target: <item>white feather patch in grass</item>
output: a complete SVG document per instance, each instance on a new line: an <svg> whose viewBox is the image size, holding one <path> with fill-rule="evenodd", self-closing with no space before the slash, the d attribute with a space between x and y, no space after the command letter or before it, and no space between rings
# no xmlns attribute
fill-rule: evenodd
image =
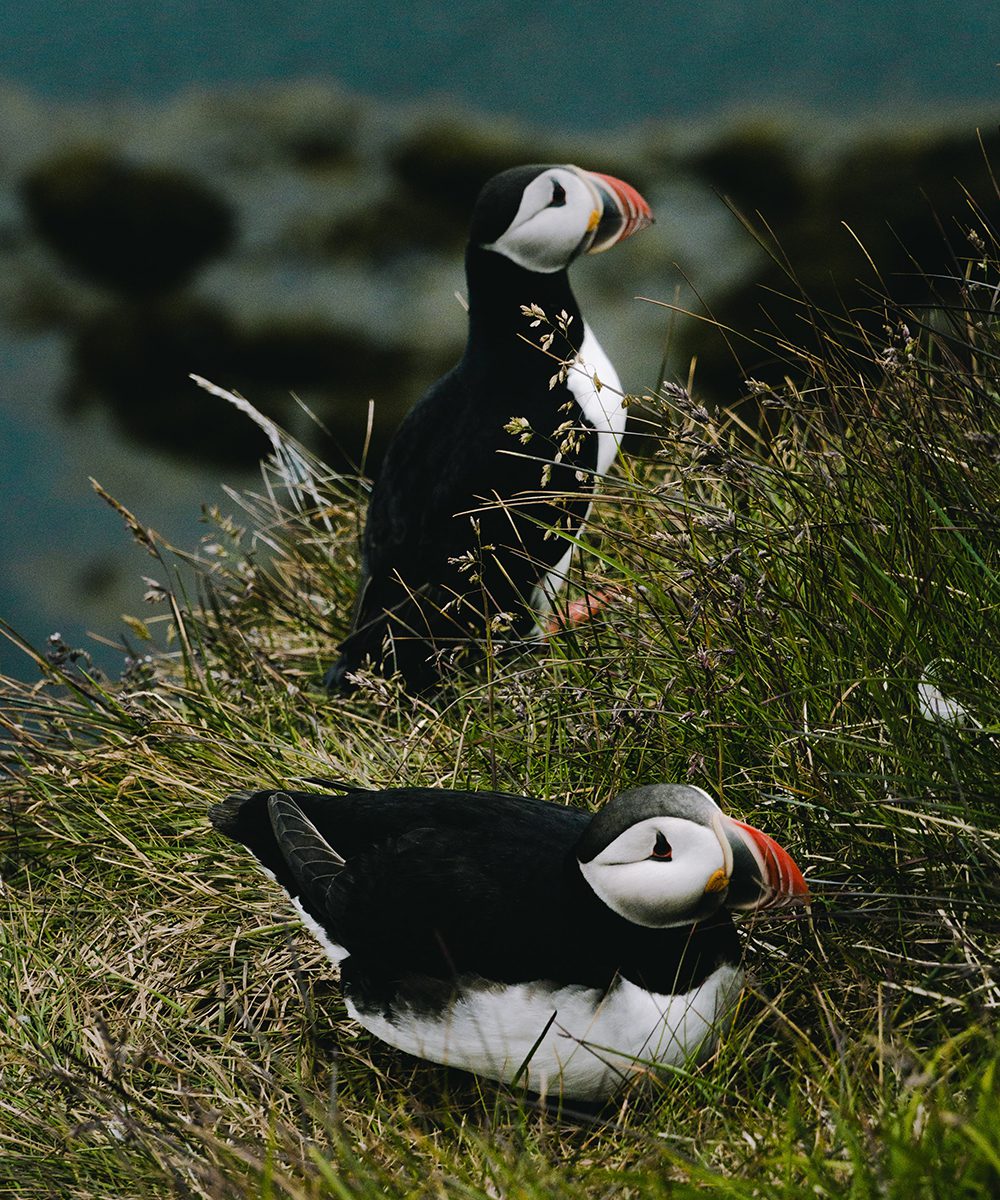
<svg viewBox="0 0 1000 1200"><path fill-rule="evenodd" d="M918 711L926 720L940 723L977 728L982 727L961 703L945 694L938 685L936 675L939 668L944 665L952 665L946 660L936 660L926 666L917 685Z"/></svg>

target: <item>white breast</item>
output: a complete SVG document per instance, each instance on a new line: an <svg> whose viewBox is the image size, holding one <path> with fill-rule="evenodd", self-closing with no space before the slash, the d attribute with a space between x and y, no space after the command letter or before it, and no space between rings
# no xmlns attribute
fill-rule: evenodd
<svg viewBox="0 0 1000 1200"><path fill-rule="evenodd" d="M603 994L597 989L541 983L499 985L478 981L435 1018L398 1008L389 1019L382 1009L361 1011L347 998L348 1011L364 1027L389 1044L420 1057L510 1083L516 1078L534 1092L594 1100L609 1096L622 1081L651 1064L676 1065L708 1055L742 987L742 973L737 967L721 966L695 990L675 996L652 993L622 979Z"/></svg>
<svg viewBox="0 0 1000 1200"><path fill-rule="evenodd" d="M606 474L615 460L626 424L626 411L622 403L622 387L616 371L589 326L584 322L584 339L576 362L569 370L566 383L588 423L598 430L597 474ZM595 384L595 378L601 384L599 389Z"/></svg>
<svg viewBox="0 0 1000 1200"><path fill-rule="evenodd" d="M605 475L615 461L625 428L627 416L622 400L622 388L617 372L588 325L584 322L584 338L577 360L569 370L566 383L586 421L597 431L598 439L596 470L598 475ZM540 633L544 630L547 616L553 609L556 596L564 585L574 548L569 546L563 556L546 574L533 591L531 606L539 616L536 627Z"/></svg>

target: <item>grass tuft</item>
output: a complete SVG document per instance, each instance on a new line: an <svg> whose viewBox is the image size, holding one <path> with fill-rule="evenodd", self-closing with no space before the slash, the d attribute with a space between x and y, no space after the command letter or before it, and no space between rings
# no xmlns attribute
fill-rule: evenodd
<svg viewBox="0 0 1000 1200"><path fill-rule="evenodd" d="M997 243L979 228L950 304L925 313L887 311L881 342L858 325L813 314L809 352L771 345L793 362L781 389L753 383L733 413L711 414L678 385L642 398L656 454L624 464L597 504L574 586L611 597L595 619L552 636L542 652L490 659L428 700L372 677L350 700L328 699L316 687L350 611L364 493L265 421L274 449L254 494L230 494L233 515L207 510L210 532L194 552L176 550L105 494L151 557L147 614L130 617L122 679L103 679L80 652L56 642L37 652L38 683L3 680L0 714L0 964L0 1190L17 1197L667 1197L980 1197L1000 1188L1000 1044L995 1023L1000 1000L1000 528L1000 413ZM708 1066L640 1080L602 1113L555 1112L488 1083L412 1060L372 1041L346 1017L331 966L289 915L275 889L207 825L206 807L237 787L298 783L320 775L368 785L496 786L592 808L626 785L690 779L781 840L805 868L816 900L809 920L768 916L744 922L751 979L734 1027Z"/></svg>

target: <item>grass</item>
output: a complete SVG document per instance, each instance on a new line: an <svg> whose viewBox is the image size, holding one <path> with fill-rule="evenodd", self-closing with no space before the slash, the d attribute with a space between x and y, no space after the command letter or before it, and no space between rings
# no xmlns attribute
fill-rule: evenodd
<svg viewBox="0 0 1000 1200"><path fill-rule="evenodd" d="M77 651L58 643L31 653L41 668L34 686L3 680L0 973L0 1194L22 1197L807 1197L982 1197L1000 1188L1000 886L1000 515L1000 412L996 245L981 229L950 300L928 315L887 313L884 337L834 315L810 312L810 351L785 343L790 381L779 390L748 384L770 427L766 439L729 414L711 416L678 386L646 398L656 454L624 463L596 509L577 583L616 592L597 620L553 638L541 655L493 662L432 699L415 700L375 678L350 700L326 700L315 687L350 606L362 494L267 424L275 449L256 494L230 496L235 517L208 511L209 533L194 553L177 552L117 504L127 529L150 552L149 614L128 618L130 648L120 682L99 678ZM636 781L691 779L789 847L816 894L812 916L746 921L750 981L735 1027L706 1067L641 1081L598 1115L545 1111L512 1091L412 1060L372 1041L347 1019L332 970L249 860L208 828L207 805L239 786L290 783L319 774L363 783L503 787L590 807Z"/></svg>

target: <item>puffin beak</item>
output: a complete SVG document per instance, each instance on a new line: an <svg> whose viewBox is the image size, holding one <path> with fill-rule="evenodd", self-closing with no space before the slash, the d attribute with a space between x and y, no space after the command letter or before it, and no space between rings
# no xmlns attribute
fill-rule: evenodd
<svg viewBox="0 0 1000 1200"><path fill-rule="evenodd" d="M724 832L732 851L734 866L727 903L728 907L738 909L756 909L808 902L810 896L808 887L799 869L788 853L770 837L750 825L727 817L725 821Z"/></svg>
<svg viewBox="0 0 1000 1200"><path fill-rule="evenodd" d="M595 206L588 235L590 239L585 245L585 253L597 253L605 250L653 223L654 218L646 201L631 185L610 175L585 171L576 167L577 172L589 185L594 195Z"/></svg>

